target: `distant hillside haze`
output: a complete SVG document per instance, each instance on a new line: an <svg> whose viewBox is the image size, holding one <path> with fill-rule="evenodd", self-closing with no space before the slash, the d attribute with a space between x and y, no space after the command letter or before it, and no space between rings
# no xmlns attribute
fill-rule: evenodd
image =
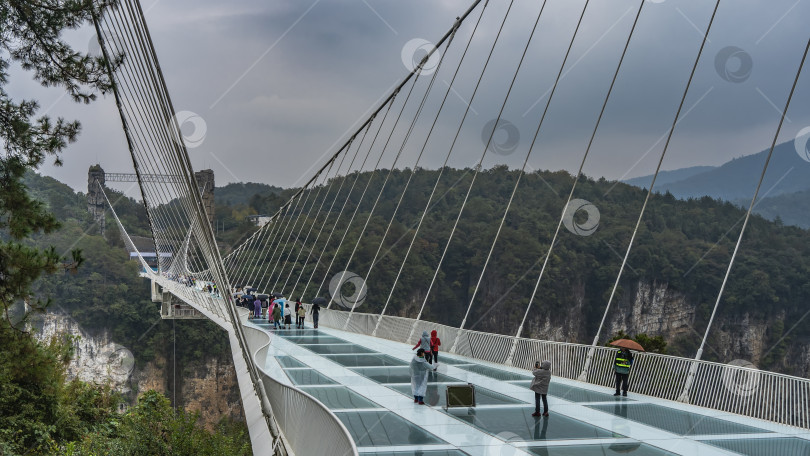
<svg viewBox="0 0 810 456"><path fill-rule="evenodd" d="M662 192L669 191L678 198L710 196L730 201L752 198L768 154L766 150L761 152L735 159L717 168L690 177L683 180L663 185L655 189ZM795 149L793 141L777 145L767 171L760 195L762 197L771 197L810 189L810 163L800 158Z"/></svg>
<svg viewBox="0 0 810 456"><path fill-rule="evenodd" d="M661 171L656 180L656 187L666 184L674 183L717 168L713 166L695 166L693 167L684 168L668 171ZM648 188L652 180L653 174L643 176L625 180L624 182L628 184L644 188Z"/></svg>
<svg viewBox="0 0 810 456"><path fill-rule="evenodd" d="M754 193L769 151L764 151L734 159L718 167L707 167L702 171L699 166L663 172L659 174L654 190L661 193L669 192L679 199L710 197L729 201L744 207L748 206ZM810 163L801 158L796 150L794 142L790 141L776 146L764 179L755 212L775 221L778 216L784 223L810 229L810 167ZM644 176L624 181L629 184L644 188L648 188L652 176Z"/></svg>

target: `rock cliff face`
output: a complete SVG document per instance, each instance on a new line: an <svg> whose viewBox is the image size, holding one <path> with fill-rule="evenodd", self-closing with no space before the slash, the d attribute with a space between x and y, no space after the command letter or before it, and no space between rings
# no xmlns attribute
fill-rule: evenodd
<svg viewBox="0 0 810 456"><path fill-rule="evenodd" d="M602 332L602 340L612 334L622 331L632 335L644 333L650 336L662 336L668 343L672 354L693 358L705 330L705 324L695 324L698 304L679 291L674 291L665 283L638 282L614 302ZM792 375L806 377L810 374L810 342L800 339L792 340L787 348L783 346L780 352L776 343L780 338L779 334L773 335L774 327L791 326L785 320L785 315L773 315L765 319L748 314L734 315L725 308L718 313L704 351L704 359L714 360L726 363L737 361L749 362L759 367ZM541 312L528 320L525 333L530 337L556 341L590 343L595 333L584 325L584 286L577 285L569 293L570 307L563 313ZM498 327L498 321L486 322L502 333L511 333L516 321L499 322L509 327Z"/></svg>
<svg viewBox="0 0 810 456"><path fill-rule="evenodd" d="M45 340L60 334L70 336L75 340L75 354L68 367L69 379L78 378L83 381L100 384L108 382L131 402L135 402L139 393L152 389L163 393L172 400L176 398L178 407L182 407L189 411L199 412L202 423L211 431L224 415L239 421L244 420L236 376L231 358L209 358L201 362L187 362L179 358L176 363L172 363L171 354L159 354L152 360L138 367L130 350L112 340L108 332L104 330L92 335L85 331L69 316L57 313L47 313L32 324L38 339ZM175 392L175 377L172 370L175 366L177 370Z"/></svg>
<svg viewBox="0 0 810 456"><path fill-rule="evenodd" d="M83 330L79 326L73 319L66 315L55 313L46 313L32 323L38 339L44 341L60 335L73 337L75 354L68 367L68 374L70 379L77 378L85 382L101 384L109 382L113 388L126 395L132 391L129 380L134 368L135 362L133 355L127 348L112 341L107 332L103 330L98 336L91 336Z"/></svg>
<svg viewBox="0 0 810 456"><path fill-rule="evenodd" d="M683 294L670 290L666 284L639 282L636 286L635 293L628 293L626 298L617 300L614 310L609 313L604 334L613 334L621 330L631 334L645 333L652 336L661 335L668 340L672 340L681 335L692 332L695 318L695 303L690 303Z"/></svg>

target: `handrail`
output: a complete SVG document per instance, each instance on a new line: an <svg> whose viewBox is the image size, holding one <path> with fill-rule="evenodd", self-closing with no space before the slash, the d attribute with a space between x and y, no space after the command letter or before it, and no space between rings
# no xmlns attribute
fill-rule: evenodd
<svg viewBox="0 0 810 456"><path fill-rule="evenodd" d="M239 322L243 329L251 361L256 366L273 413L273 417L282 435L282 440L287 453L300 456L333 454L340 456L358 455L355 443L347 429L337 416L316 399L302 390L279 382L269 375L264 367L271 339L268 333L247 324L248 310L237 308ZM158 282L164 289L195 308L226 330L230 330L230 325L217 307L224 305L219 298L214 297L207 293L152 273L150 277ZM313 440L313 426L320 426L314 433L320 437ZM268 448L273 442L267 442Z"/></svg>
<svg viewBox="0 0 810 456"><path fill-rule="evenodd" d="M268 374L264 368L271 339L268 333L246 324L248 312L240 312L239 318L245 332L248 347L251 352L252 360L258 369L270 402L273 413L285 440L293 453L300 456L313 455L335 455L340 456L359 455L355 443L348 430L335 414L314 397L295 387L281 383Z"/></svg>
<svg viewBox="0 0 810 456"><path fill-rule="evenodd" d="M583 381L579 377L589 351L594 347L590 345L522 338L457 328L432 322L408 318L355 312L349 317L349 312L332 309L321 309L320 322L324 326L367 335L379 320L380 330L378 337L405 343L414 343L407 339L414 324L419 324L423 329L439 331L445 346L457 348L452 353L503 365L513 343L516 347L512 366L529 370L537 360L548 359L552 361L552 372L556 376ZM810 428L810 379L797 377L740 366L700 360L688 400L684 401L694 405L802 428ZM631 373L631 390L636 393L676 401L683 393L689 368L696 360L669 355L650 353L637 353ZM613 361L615 349L607 347L595 347L590 371L585 379L587 383L614 388Z"/></svg>

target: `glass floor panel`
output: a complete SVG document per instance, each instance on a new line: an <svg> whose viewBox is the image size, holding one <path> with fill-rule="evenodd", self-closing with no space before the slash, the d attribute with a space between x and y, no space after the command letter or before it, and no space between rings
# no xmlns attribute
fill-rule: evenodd
<svg viewBox="0 0 810 456"><path fill-rule="evenodd" d="M475 396L477 405L527 404L525 403L518 400L487 389L477 387L475 390ZM428 405L435 406L437 405L442 406L446 405L446 391L447 385L433 383L428 385L425 397L425 401ZM397 385L388 387L412 398L412 390L410 385Z"/></svg>
<svg viewBox="0 0 810 456"><path fill-rule="evenodd" d="M461 360L452 358L443 354L445 353L440 352L439 360L439 364L457 365L464 364L473 364L475 361L467 360Z"/></svg>
<svg viewBox="0 0 810 456"><path fill-rule="evenodd" d="M511 441L538 440L585 439L625 437L562 415L553 415L547 418L535 417L530 416L534 411L533 406L524 408L486 408L476 409L464 408L441 410L449 415L474 426L484 432L495 435L512 435Z"/></svg>
<svg viewBox="0 0 810 456"><path fill-rule="evenodd" d="M301 345L305 348L319 354L342 354L365 353L373 353L375 352L367 348L351 344L339 344L335 345Z"/></svg>
<svg viewBox="0 0 810 456"><path fill-rule="evenodd" d="M325 334L315 329L287 329L283 330L274 331L272 334L283 337L306 336L316 336L320 334L322 335ZM271 322L270 326L273 326Z"/></svg>
<svg viewBox="0 0 810 456"><path fill-rule="evenodd" d="M332 384L336 384L336 382L313 369L295 369L289 370L285 370L285 372L292 382L297 385L313 385Z"/></svg>
<svg viewBox="0 0 810 456"><path fill-rule="evenodd" d="M534 446L523 449L530 453L539 456L606 456L623 455L632 453L633 456L667 456L676 454L649 445L638 442L633 442L629 443L622 443L591 445L557 446Z"/></svg>
<svg viewBox="0 0 810 456"><path fill-rule="evenodd" d="M552 382L549 388L549 395L574 402L598 402L631 401L626 397L616 397L611 394L592 391L585 389Z"/></svg>
<svg viewBox="0 0 810 456"><path fill-rule="evenodd" d="M360 454L363 456L437 456L467 456L469 454L457 449L450 450L427 450L405 451L401 451L393 452L389 451L377 452L364 452Z"/></svg>
<svg viewBox="0 0 810 456"><path fill-rule="evenodd" d="M336 416L343 422L354 439L358 447L374 446L419 445L447 443L434 435L391 412L385 411L370 411L366 412L335 412Z"/></svg>
<svg viewBox="0 0 810 456"><path fill-rule="evenodd" d="M633 399L615 397L611 394L592 391L587 389L569 386L552 381L549 387L549 395L574 402L599 402L630 401ZM531 384L530 380L525 381L514 381L509 383L529 389Z"/></svg>
<svg viewBox="0 0 810 456"><path fill-rule="evenodd" d="M351 370L380 383L410 383L411 379L410 372L408 367L387 367L365 368L352 368ZM430 371L428 377L428 383L466 383L458 379L450 377L444 374Z"/></svg>
<svg viewBox="0 0 810 456"><path fill-rule="evenodd" d="M319 336L301 336L285 337L285 339L291 342L298 344L334 344L347 343L347 341L336 337L330 336L321 335Z"/></svg>
<svg viewBox="0 0 810 456"><path fill-rule="evenodd" d="M458 367L461 369L476 373L500 380L508 381L509 380L518 380L531 379L524 375L514 373L489 366L479 365L463 365Z"/></svg>
<svg viewBox="0 0 810 456"><path fill-rule="evenodd" d="M798 438L793 438L785 437L783 438L738 439L728 440L702 440L702 442L739 453L743 455L795 456L805 456L810 455L810 441Z"/></svg>
<svg viewBox="0 0 810 456"><path fill-rule="evenodd" d="M303 363L291 356L275 356L276 359L283 368L290 368L309 367Z"/></svg>
<svg viewBox="0 0 810 456"><path fill-rule="evenodd" d="M344 386L335 386L333 387L301 387L302 390L314 397L328 408L333 410L340 409L380 408L379 405L364 397Z"/></svg>
<svg viewBox="0 0 810 456"><path fill-rule="evenodd" d="M323 357L331 360L346 367L358 367L391 366L404 366L408 364L404 361L400 360L387 355L365 354L344 354L342 355L324 355Z"/></svg>
<svg viewBox="0 0 810 456"><path fill-rule="evenodd" d="M638 422L680 435L701 435L730 434L763 433L767 431L749 426L735 423L694 413L690 413L675 409L651 404L626 403L622 401L613 405L589 405L588 407L612 414L627 419Z"/></svg>

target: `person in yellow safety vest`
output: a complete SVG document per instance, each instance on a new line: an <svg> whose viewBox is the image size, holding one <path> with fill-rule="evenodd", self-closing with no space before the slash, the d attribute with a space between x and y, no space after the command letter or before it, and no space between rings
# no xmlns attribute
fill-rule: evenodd
<svg viewBox="0 0 810 456"><path fill-rule="evenodd" d="M626 397L628 389L628 383L630 368L633 363L633 356L629 349L621 348L616 354L614 365L616 390L614 396L619 396L621 388L621 394Z"/></svg>

